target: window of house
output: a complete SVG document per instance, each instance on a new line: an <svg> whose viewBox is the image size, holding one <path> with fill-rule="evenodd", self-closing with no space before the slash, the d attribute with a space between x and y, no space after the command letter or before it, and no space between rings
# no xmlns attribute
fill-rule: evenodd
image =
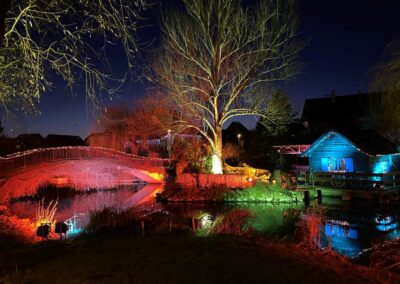
<svg viewBox="0 0 400 284"><path fill-rule="evenodd" d="M390 172L390 165L389 161L379 161L376 165L374 171L376 173L386 173Z"/></svg>
<svg viewBox="0 0 400 284"><path fill-rule="evenodd" d="M322 171L327 172L353 172L353 159L351 158L323 158L321 159L322 165Z"/></svg>

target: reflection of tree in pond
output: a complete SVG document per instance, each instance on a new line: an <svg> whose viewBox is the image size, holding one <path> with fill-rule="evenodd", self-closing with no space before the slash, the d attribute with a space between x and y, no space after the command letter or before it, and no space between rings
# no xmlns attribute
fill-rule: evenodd
<svg viewBox="0 0 400 284"><path fill-rule="evenodd" d="M252 213L252 218L248 221L252 222L250 224L256 232L260 232L265 234L276 235L284 235L293 232L295 224L298 219L299 213L302 206L298 205L270 204L252 204L245 208Z"/></svg>
<svg viewBox="0 0 400 284"><path fill-rule="evenodd" d="M180 216L186 216L186 218L194 218L196 229L201 231L196 235L208 235L213 233L217 233L241 235L245 235L253 232L274 235L284 235L293 233L302 205L276 204L245 204L241 203L239 208L238 204L227 205L209 204L192 204L188 205L184 204L174 205L167 205L168 210L172 214Z"/></svg>
<svg viewBox="0 0 400 284"><path fill-rule="evenodd" d="M220 222L221 223L216 224L214 228L214 232L218 234L227 234L241 236L250 236L254 231L252 227L253 226L249 226L249 221L253 216L250 210L242 209L235 209L224 215Z"/></svg>

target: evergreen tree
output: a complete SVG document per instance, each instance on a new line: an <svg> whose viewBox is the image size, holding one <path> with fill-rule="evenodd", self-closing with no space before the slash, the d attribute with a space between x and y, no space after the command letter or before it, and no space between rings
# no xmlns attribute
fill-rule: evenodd
<svg viewBox="0 0 400 284"><path fill-rule="evenodd" d="M400 142L400 65L400 41L389 43L384 52L384 57L381 63L376 66L372 69L373 77L371 87L374 91L382 92L381 93L380 99L373 105L374 125L379 132L395 141Z"/></svg>

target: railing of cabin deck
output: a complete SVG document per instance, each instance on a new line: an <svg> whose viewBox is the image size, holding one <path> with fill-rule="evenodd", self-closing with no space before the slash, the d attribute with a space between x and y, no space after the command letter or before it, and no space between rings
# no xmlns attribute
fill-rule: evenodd
<svg viewBox="0 0 400 284"><path fill-rule="evenodd" d="M346 189L376 190L382 190L394 188L400 186L400 172L382 173L351 173L329 172L314 172L310 174L310 181L315 185L323 186L327 186L335 188Z"/></svg>
<svg viewBox="0 0 400 284"><path fill-rule="evenodd" d="M169 161L166 159L142 157L108 149L99 147L90 147L80 146L74 147L43 148L36 149L15 153L4 157L0 157L0 172L9 171L41 163L57 161L58 160L103 159L111 159L123 161L134 167L143 168L156 168L163 167Z"/></svg>

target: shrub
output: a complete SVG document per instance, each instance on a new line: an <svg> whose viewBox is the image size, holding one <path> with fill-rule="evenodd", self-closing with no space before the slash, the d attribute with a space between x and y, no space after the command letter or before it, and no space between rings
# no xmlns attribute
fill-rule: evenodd
<svg viewBox="0 0 400 284"><path fill-rule="evenodd" d="M258 183L253 187L241 190L232 191L226 195L225 200L233 202L265 202L288 203L292 203L297 201L296 194L292 192L261 183Z"/></svg>
<svg viewBox="0 0 400 284"><path fill-rule="evenodd" d="M58 198L55 200L50 201L50 202L46 208L44 201L44 197L43 199L39 201L36 210L36 222L37 226L39 226L43 224L50 224L51 227L56 223L55 214L57 210L58 202Z"/></svg>
<svg viewBox="0 0 400 284"><path fill-rule="evenodd" d="M296 234L300 242L308 247L315 249L319 247L321 239L321 228L323 223L324 217L324 213L322 208L312 207L307 209L300 222Z"/></svg>
<svg viewBox="0 0 400 284"><path fill-rule="evenodd" d="M132 233L136 234L140 233L140 221L134 212L129 210L125 211L119 211L115 209L111 208L104 208L103 210L91 212L90 215L88 224L85 229L86 233L92 234L115 233L131 234Z"/></svg>

